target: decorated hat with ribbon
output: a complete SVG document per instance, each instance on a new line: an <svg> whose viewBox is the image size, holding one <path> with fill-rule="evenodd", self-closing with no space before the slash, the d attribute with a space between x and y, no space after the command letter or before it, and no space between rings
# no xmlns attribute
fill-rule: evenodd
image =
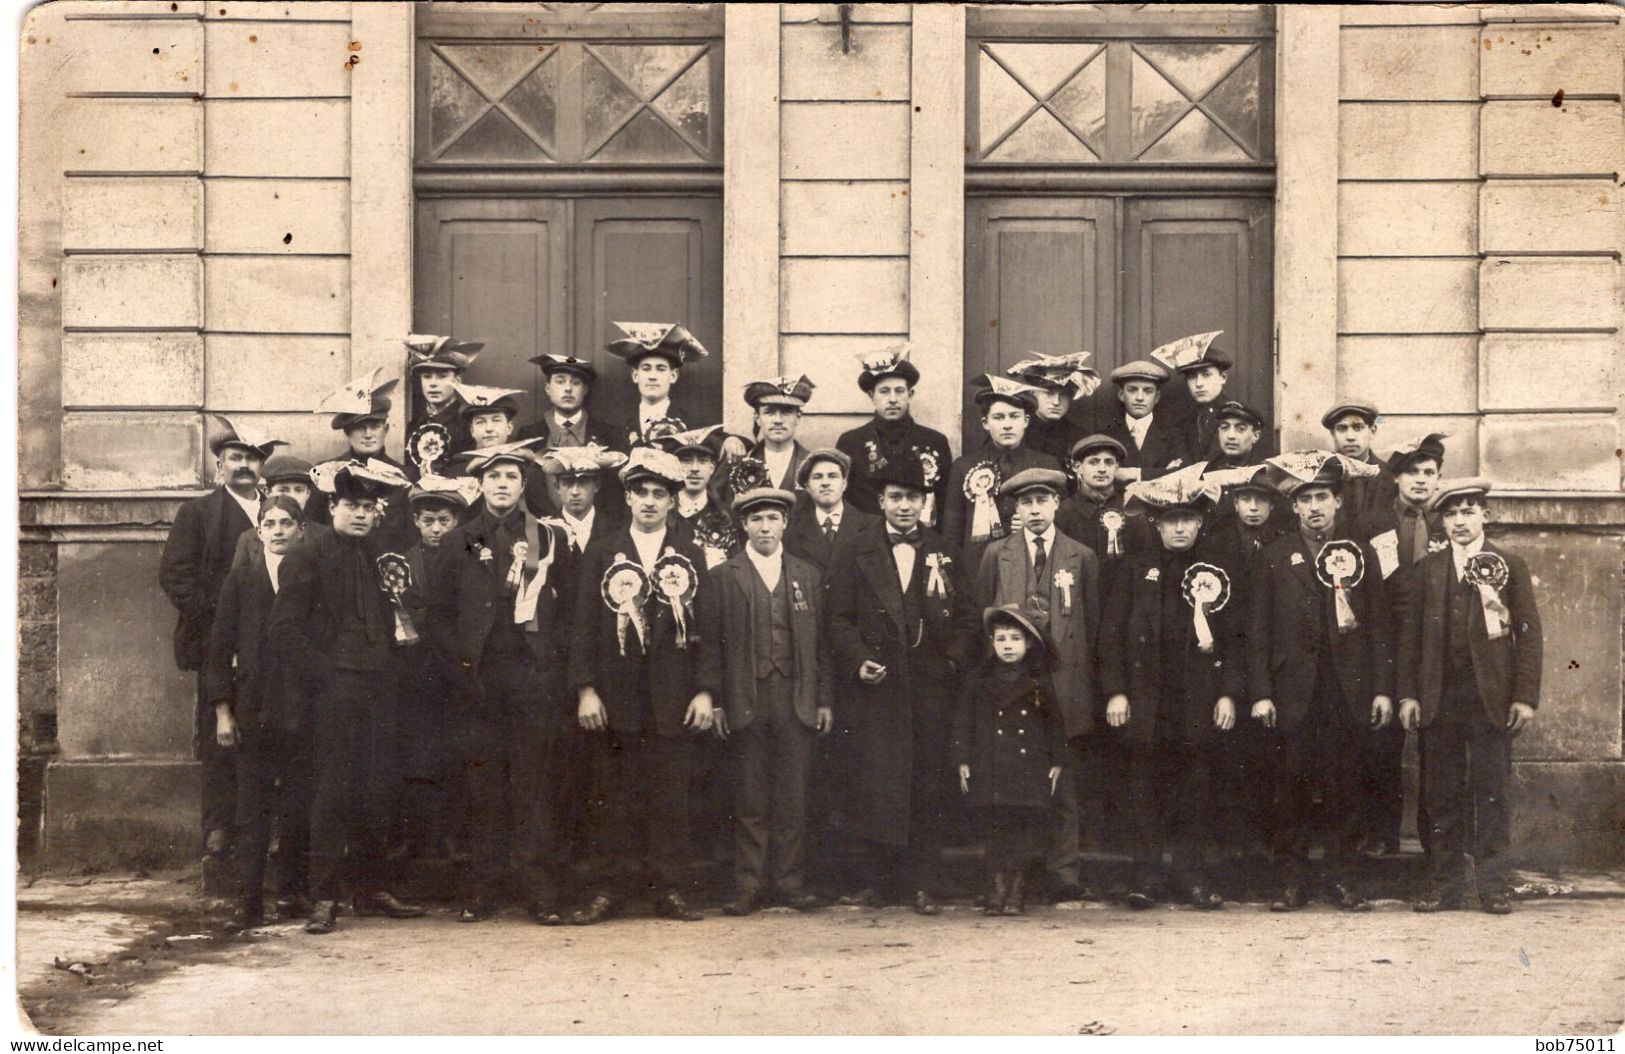
<svg viewBox="0 0 1625 1054"><path fill-rule="evenodd" d="M510 421L519 415L518 397L525 394L523 390L486 386L458 384L453 387L463 401L458 413L466 417L491 412L504 412Z"/></svg>
<svg viewBox="0 0 1625 1054"><path fill-rule="evenodd" d="M335 466L330 475L325 476L328 486L322 486L324 474L316 471L318 486L339 499L356 499L379 498L394 490L411 486L411 482L395 465L370 457L366 462L355 460L344 462L329 462L319 467Z"/></svg>
<svg viewBox="0 0 1625 1054"><path fill-rule="evenodd" d="M1386 463L1389 472L1396 475L1404 471L1415 461L1425 459L1433 459L1442 471L1445 453L1443 440L1449 437L1447 433L1429 433L1424 436L1399 446L1389 456Z"/></svg>
<svg viewBox="0 0 1625 1054"><path fill-rule="evenodd" d="M274 447L288 445L285 440L273 437L248 424L241 424L222 414L210 414L219 425L219 429L209 442L209 449L218 458L225 447L235 446L257 454L263 460L268 457Z"/></svg>
<svg viewBox="0 0 1625 1054"><path fill-rule="evenodd" d="M1231 358L1223 351L1213 346L1214 340L1223 334L1223 330L1191 335L1159 346L1150 352L1151 359L1173 371L1182 373L1211 366L1227 371L1233 364Z"/></svg>
<svg viewBox="0 0 1625 1054"><path fill-rule="evenodd" d="M1185 509L1201 513L1211 510L1221 495L1221 486L1210 478L1202 477L1206 462L1199 462L1153 479L1137 481L1129 484L1124 491L1125 505L1129 510L1143 509L1154 515L1177 509Z"/></svg>
<svg viewBox="0 0 1625 1054"><path fill-rule="evenodd" d="M1038 387L1066 393L1075 398L1083 398L1092 394L1101 385L1101 379L1096 371L1087 364L1091 356L1088 352L1078 352L1060 356L1035 354L1007 368L1007 375Z"/></svg>
<svg viewBox="0 0 1625 1054"><path fill-rule="evenodd" d="M675 367L706 357L708 351L681 323L623 322L612 322L625 336L611 341L605 347L610 353L625 360L629 366L634 366L645 357L657 355L666 359Z"/></svg>
<svg viewBox="0 0 1625 1054"><path fill-rule="evenodd" d="M425 506L443 505L458 511L468 508L479 494L478 480L470 476L446 477L435 475L424 475L414 484L408 493L408 504L414 511Z"/></svg>
<svg viewBox="0 0 1625 1054"><path fill-rule="evenodd" d="M538 436L463 452L460 456L471 476L478 477L491 467L500 463L536 464L539 458L533 447L537 444L545 441L545 437Z"/></svg>
<svg viewBox="0 0 1625 1054"><path fill-rule="evenodd" d="M1289 497L1306 486L1326 486L1337 490L1348 479L1378 476L1380 469L1375 465L1353 459L1344 455L1320 450L1298 450L1284 453L1268 458L1264 462L1270 483L1281 493Z"/></svg>
<svg viewBox="0 0 1625 1054"><path fill-rule="evenodd" d="M576 375L591 385L598 377L595 367L587 360L571 355L561 355L549 353L531 357L528 361L539 366L545 377L550 379L556 374L563 373Z"/></svg>
<svg viewBox="0 0 1625 1054"><path fill-rule="evenodd" d="M660 449L677 458L696 455L719 459L719 449L722 438L718 433L722 426L716 424L700 428L670 432L653 437L653 442Z"/></svg>
<svg viewBox="0 0 1625 1054"><path fill-rule="evenodd" d="M619 477L623 485L629 489L637 483L646 480L653 480L664 483L667 487L674 490L679 487L685 473L677 457L667 451L649 446L639 446L631 451L627 461L619 470Z"/></svg>
<svg viewBox="0 0 1625 1054"><path fill-rule="evenodd" d="M1204 472L1203 479L1211 481L1219 485L1225 494L1231 494L1248 492L1259 493L1274 497L1278 491L1270 482L1267 468L1263 464L1225 469L1217 469Z"/></svg>
<svg viewBox="0 0 1625 1054"><path fill-rule="evenodd" d="M756 408L768 405L778 405L801 409L809 402L815 385L806 375L795 378L787 376L775 379L757 381L747 384L744 391L744 399L749 406Z"/></svg>
<svg viewBox="0 0 1625 1054"><path fill-rule="evenodd" d="M1034 413L1037 408L1037 395L1040 389L1028 383L995 374L984 374L975 381L980 387L973 397L974 402L985 411L996 401L1006 402Z"/></svg>
<svg viewBox="0 0 1625 1054"><path fill-rule="evenodd" d="M555 448L541 455L541 465L547 474L564 478L593 475L607 469L617 469L629 459L626 454L594 444L580 446Z"/></svg>
<svg viewBox="0 0 1625 1054"><path fill-rule="evenodd" d="M447 369L460 373L472 364L484 344L480 342L455 341L451 336L412 334L403 339L409 353L409 371L428 368Z"/></svg>
<svg viewBox="0 0 1625 1054"><path fill-rule="evenodd" d="M398 377L380 382L378 378L383 369L379 366L367 374L353 379L321 400L312 413L335 415L332 424L333 429L346 430L366 422L386 420L392 406L389 395L399 382Z"/></svg>
<svg viewBox="0 0 1625 1054"><path fill-rule="evenodd" d="M911 389L919 383L920 371L910 360L911 349L906 346L899 346L860 355L861 370L858 377L858 384L863 393L871 393L880 382L889 377L900 377Z"/></svg>

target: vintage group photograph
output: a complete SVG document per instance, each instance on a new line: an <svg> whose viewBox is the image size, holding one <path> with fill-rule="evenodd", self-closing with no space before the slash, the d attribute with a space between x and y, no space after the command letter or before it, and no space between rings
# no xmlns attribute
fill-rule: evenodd
<svg viewBox="0 0 1625 1054"><path fill-rule="evenodd" d="M1625 48L1619 4L710 4L300 0L59 0L10 10L17 35L17 464L15 1036L1366 1036L1613 1037L1625 1030L1625 473L1620 325Z"/></svg>

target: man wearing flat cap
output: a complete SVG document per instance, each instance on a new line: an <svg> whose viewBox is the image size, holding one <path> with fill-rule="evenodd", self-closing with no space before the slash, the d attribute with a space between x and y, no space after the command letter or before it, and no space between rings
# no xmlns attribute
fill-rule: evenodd
<svg viewBox="0 0 1625 1054"><path fill-rule="evenodd" d="M1125 460L1126 452L1121 442L1105 434L1094 434L1080 438L1070 449L1071 475L1076 484L1076 492L1062 501L1054 516L1057 529L1090 549L1101 563L1103 596L1108 584L1106 580L1125 554L1148 547L1150 539L1144 516L1128 516L1117 471Z"/></svg>
<svg viewBox="0 0 1625 1054"><path fill-rule="evenodd" d="M549 404L540 418L520 428L515 435L516 440L541 437L545 440L537 449L540 454L558 449L592 445L606 449L618 449L626 434L620 426L602 421L591 414L586 405L599 374L590 361L571 355L543 354L528 360L540 368L544 377L543 390ZM600 483L596 500L597 507L614 515L616 508L622 506L611 479ZM563 500L558 488L562 478L549 475L548 480L548 497L553 508L562 507Z"/></svg>
<svg viewBox="0 0 1625 1054"><path fill-rule="evenodd" d="M1087 365L1090 353L1078 352L1062 356L1036 355L1015 363L1006 370L1007 376L1035 387L1036 408L1025 437L1026 444L1034 450L1051 455L1064 464L1074 443L1083 436L1083 429L1068 418L1076 400L1089 398L1102 383L1095 370Z"/></svg>
<svg viewBox="0 0 1625 1054"><path fill-rule="evenodd" d="M921 526L929 528L939 525L947 487L947 473L953 457L944 434L915 422L910 413L911 402L920 377L919 369L910 361L908 348L894 348L863 357L857 382L860 389L871 399L874 411L873 419L839 436L836 446L852 463L846 500L857 509L874 516L879 513L879 491L873 480L875 472L888 472L891 466L904 460L917 463L928 496L922 512Z"/></svg>
<svg viewBox="0 0 1625 1054"><path fill-rule="evenodd" d="M1000 495L1013 501L1013 533L989 544L982 554L975 580L975 603L980 608L1015 606L1040 631L1055 661L1051 670L1066 739L1081 747L1082 738L1094 729L1096 696L1094 678L1100 614L1099 565L1096 555L1081 543L1059 531L1053 521L1068 480L1060 469L1028 468L1002 483ZM1058 899L1075 899L1081 891L1079 872L1078 788L1075 779L1068 779L1055 795L1056 825L1048 860L1052 886Z"/></svg>
<svg viewBox="0 0 1625 1054"><path fill-rule="evenodd" d="M1397 496L1397 486L1385 463L1376 457L1372 447L1378 428L1378 410L1372 401L1351 398L1333 406L1322 418L1322 424L1330 434L1334 451L1342 456L1376 468L1376 473L1347 480L1341 513L1346 520L1348 533L1360 539L1369 539L1378 533Z"/></svg>
<svg viewBox="0 0 1625 1054"><path fill-rule="evenodd" d="M872 906L884 898L906 901L919 914L939 914L933 894L948 770L948 729L953 701L956 661L963 662L968 648L963 637L976 618L957 564L935 532L923 530L920 521L928 493L917 458L896 457L872 473L885 523L858 535L851 546L837 551L830 573L828 629L837 695L850 700L851 788L852 832L865 843L864 888L846 901Z"/></svg>
<svg viewBox="0 0 1625 1054"><path fill-rule="evenodd" d="M377 460L345 463L331 476L333 531L289 552L280 567L281 586L271 611L269 644L281 658L290 706L308 706L314 717L314 781L310 846L311 894L315 903L305 930L318 935L335 929L339 899L348 886L356 913L416 918L424 909L400 901L385 888L383 870L391 816L400 794L397 754L397 647L409 646L413 632L400 613L400 593L406 583L395 568L405 560L377 535L381 500L410 486L398 468Z"/></svg>
<svg viewBox="0 0 1625 1054"><path fill-rule="evenodd" d="M752 382L746 385L744 399L753 408L758 441L747 455L763 462L769 484L778 489L794 491L801 464L808 451L795 437L804 409L811 397L815 384L804 375L797 378L788 377Z"/></svg>
<svg viewBox="0 0 1625 1054"><path fill-rule="evenodd" d="M449 533L443 545L452 556L444 581L450 594L445 606L457 612L456 660L467 675L460 687L465 708L472 856L459 920L476 923L494 915L511 866L521 869L528 913L541 924L562 924L556 868L555 775L545 764L557 755L555 741L568 732L563 679L569 607L575 599L577 561L563 528L540 520L524 507L526 468L536 466L530 449L542 441L539 437L475 450L467 466L481 486L481 512Z"/></svg>
<svg viewBox="0 0 1625 1054"><path fill-rule="evenodd" d="M985 436L980 444L955 460L950 470L941 528L946 548L957 554L966 568L978 566L986 545L1014 531L1014 498L1001 492L1002 484L1028 468L1063 470L1058 459L1025 446L1025 434L1036 406L1037 388L996 374L983 375L973 399L980 408Z"/></svg>
<svg viewBox="0 0 1625 1054"><path fill-rule="evenodd" d="M620 476L631 513L630 524L590 544L583 558L570 635L568 682L594 786L588 800L589 857L587 864L589 901L570 917L578 925L596 924L616 914L626 899L637 893L653 894L656 914L684 922L704 917L689 906L679 887L688 850L690 734L710 730L713 722L712 686L700 683L697 653L706 630L698 618L699 594L709 587L703 557L695 545L667 525L682 469L673 455L644 445L633 450Z"/></svg>
<svg viewBox="0 0 1625 1054"><path fill-rule="evenodd" d="M747 539L744 550L709 572L700 619L705 628L700 650L700 683L719 685L721 705L716 714L718 734L731 742L736 767L734 876L736 897L723 907L729 915L746 916L774 900L807 911L819 903L805 888L807 794L815 740L832 729L833 693L822 630L824 599L822 577L812 565L784 552L783 539L795 495L787 490L763 486L735 497L731 505Z"/></svg>
<svg viewBox="0 0 1625 1054"><path fill-rule="evenodd" d="M340 468L353 460L364 464L374 459L400 471L409 486L411 478L402 464L387 453L385 446L390 429L389 416L393 404L391 394L399 383L398 379L378 380L383 368L376 368L368 374L353 379L324 398L312 412L332 415L331 427L343 433L347 446L342 453L315 466L311 473L323 495L330 493L331 480ZM405 500L406 486L378 496L381 520L374 528L377 539L389 548L399 551L409 547L414 537Z"/></svg>
<svg viewBox="0 0 1625 1054"><path fill-rule="evenodd" d="M857 510L846 498L852 460L844 453L836 448L822 448L809 452L800 464L795 485L802 493L790 515L790 521L785 537L785 548L792 554L813 564L822 575L826 575L838 547L847 544L866 526L878 523L880 517Z"/></svg>
<svg viewBox="0 0 1625 1054"><path fill-rule="evenodd" d="M1126 483L1158 476L1185 463L1185 449L1176 420L1156 411L1169 378L1169 371L1158 363L1146 360L1135 360L1116 367L1110 375L1123 411L1101 431L1120 443L1126 453L1118 472L1118 479Z"/></svg>
<svg viewBox="0 0 1625 1054"><path fill-rule="evenodd" d="M1251 719L1270 731L1275 802L1275 852L1282 889L1271 910L1293 911L1307 903L1308 851L1319 842L1326 849L1322 876L1329 898L1344 910L1364 910L1370 906L1353 886L1351 868L1360 838L1359 775L1369 736L1393 720L1394 658L1390 600L1371 544L1344 534L1338 513L1346 480L1373 471L1369 465L1322 451L1300 451L1276 456L1265 462L1297 518L1297 528L1266 547L1248 595L1247 662ZM1310 804L1318 799L1325 804L1319 823Z"/></svg>
<svg viewBox="0 0 1625 1054"><path fill-rule="evenodd" d="M273 448L286 443L219 415L213 415L219 427L208 443L215 460L213 490L180 506L165 545L159 568L159 585L179 613L173 636L175 662L181 670L199 673L194 713L194 750L203 767L202 822L206 851L216 859L223 859L230 847L235 807L235 781L231 754L216 745L214 708L205 701L201 672L220 591L233 562L240 535L253 530L258 519L260 470Z"/></svg>
<svg viewBox="0 0 1625 1054"><path fill-rule="evenodd" d="M457 341L448 336L413 334L404 339L408 354L407 370L410 381L412 413L407 423L407 451L411 451L419 445L425 425L434 425L440 433L446 459L473 447L473 441L467 430L467 421L459 413L461 401L457 385L484 345L478 342ZM434 470L421 467L408 455L407 475L415 480L421 472Z"/></svg>
<svg viewBox="0 0 1625 1054"><path fill-rule="evenodd" d="M261 485L265 497L285 496L294 501L304 513L304 525L294 544L302 544L306 538L331 531L325 520L327 513L327 498L318 491L311 476L312 466L303 459L288 454L276 454L266 460L261 471ZM263 543L257 531L246 531L239 535L231 566L237 568L254 552L263 551ZM319 509L322 521L314 519Z"/></svg>

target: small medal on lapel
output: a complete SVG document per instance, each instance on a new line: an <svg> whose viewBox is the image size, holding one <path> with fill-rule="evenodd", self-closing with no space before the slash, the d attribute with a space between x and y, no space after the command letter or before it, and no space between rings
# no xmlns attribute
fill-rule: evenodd
<svg viewBox="0 0 1625 1054"><path fill-rule="evenodd" d="M801 583L792 579L790 583L792 594L792 601L793 609L798 612L807 612L809 608Z"/></svg>

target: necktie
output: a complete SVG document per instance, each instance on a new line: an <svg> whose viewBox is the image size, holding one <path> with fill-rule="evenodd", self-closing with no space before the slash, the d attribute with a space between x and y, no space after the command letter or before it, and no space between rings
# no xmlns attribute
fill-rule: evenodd
<svg viewBox="0 0 1625 1054"><path fill-rule="evenodd" d="M563 446L572 447L582 445L581 441L575 430L575 421L568 421L563 424Z"/></svg>
<svg viewBox="0 0 1625 1054"><path fill-rule="evenodd" d="M917 526L904 533L888 528L888 536L890 545L894 547L900 544L907 544L913 547L918 547L922 540L922 530Z"/></svg>
<svg viewBox="0 0 1625 1054"><path fill-rule="evenodd" d="M1414 565L1422 560L1427 555L1427 538L1428 534L1425 521L1420 513L1413 509L1407 509L1405 516L1405 521L1410 532L1410 563Z"/></svg>
<svg viewBox="0 0 1625 1054"><path fill-rule="evenodd" d="M833 517L827 517L824 521L822 530L826 542L833 546L835 541L838 527Z"/></svg>
<svg viewBox="0 0 1625 1054"><path fill-rule="evenodd" d="M1047 557L1044 538L1039 535L1035 540L1035 547L1033 555L1033 567L1035 580L1041 583L1046 569Z"/></svg>

